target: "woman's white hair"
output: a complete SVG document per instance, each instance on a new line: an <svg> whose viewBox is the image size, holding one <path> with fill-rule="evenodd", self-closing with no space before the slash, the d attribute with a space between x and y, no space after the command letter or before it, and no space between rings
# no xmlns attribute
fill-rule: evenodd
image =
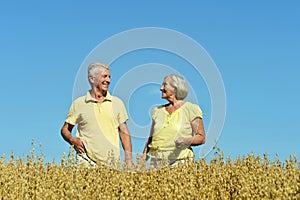
<svg viewBox="0 0 300 200"><path fill-rule="evenodd" d="M178 75L174 74L171 74L165 77L165 79L170 77L170 82L169 82L171 86L175 88L175 96L178 100L182 100L185 99L188 94L188 86L184 78Z"/></svg>
<svg viewBox="0 0 300 200"><path fill-rule="evenodd" d="M91 63L88 67L88 77L95 77L105 69L109 70L109 66L108 66L102 63L96 62L95 63Z"/></svg>

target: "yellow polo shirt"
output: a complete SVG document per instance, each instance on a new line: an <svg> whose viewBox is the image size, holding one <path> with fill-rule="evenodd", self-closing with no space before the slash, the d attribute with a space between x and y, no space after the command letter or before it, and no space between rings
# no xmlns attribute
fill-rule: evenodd
<svg viewBox="0 0 300 200"><path fill-rule="evenodd" d="M174 141L180 137L189 137L193 136L192 130L191 123L194 119L198 117L202 118L202 112L199 106L195 104L189 102L185 102L183 105L171 114L166 111L165 106L159 106L154 108L152 112L152 119L154 123L154 130L151 144L149 144L150 151L148 153L150 157L162 159L174 160L188 158L194 158L194 153L190 147L183 148L177 149Z"/></svg>
<svg viewBox="0 0 300 200"><path fill-rule="evenodd" d="M86 96L79 97L73 102L70 108L66 121L66 122L76 126L77 123L77 128L76 137L79 137L83 142L85 146L87 153L88 157L95 161L107 161L109 152L113 152L115 158L120 159L119 137L119 133L118 129L119 125L125 122L128 118L127 112L123 103L119 98L112 96L107 91L107 95L105 99L102 103L98 103L90 94L90 92L87 92Z"/></svg>

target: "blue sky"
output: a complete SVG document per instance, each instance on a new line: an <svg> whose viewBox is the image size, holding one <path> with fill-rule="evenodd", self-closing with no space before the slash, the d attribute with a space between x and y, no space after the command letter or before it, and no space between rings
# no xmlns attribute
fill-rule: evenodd
<svg viewBox="0 0 300 200"><path fill-rule="evenodd" d="M0 45L1 49L0 60L0 84L2 95L0 107L1 137L0 155L9 156L12 150L18 157L30 153L32 138L37 145L41 143L47 161L59 161L63 153L68 151L68 144L60 137L60 130L73 98L73 87L81 65L98 45L115 35L129 30L146 27L158 27L176 31L190 37L204 48L216 65L222 78L226 94L226 116L224 126L219 138L218 145L225 154L233 158L253 152L257 155L267 152L273 158L277 152L282 161L294 153L299 159L300 155L299 141L300 103L300 60L300 14L298 10L300 3L296 1L251 1L246 2L234 1L213 1L209 2L199 1L180 2L172 1L112 1L104 3L97 1L50 1L46 2L32 1L9 1L0 3ZM207 129L211 121L211 102L210 95L204 80L199 77L194 77L194 71L179 68L188 64L182 59L163 51L146 50L133 52L120 56L111 66L112 78L111 93L121 77L135 67L149 63L156 63L172 67L184 75L195 91L197 101L204 113L204 122ZM160 97L158 83L150 83L139 88L131 95L131 99L127 107L131 121L147 128L150 122L149 113L153 105L165 103ZM134 152L140 154L145 138L133 143ZM164 74L157 74L154 79L162 79ZM132 128L132 134L138 135L139 133ZM114 46L106 51L114 51Z"/></svg>

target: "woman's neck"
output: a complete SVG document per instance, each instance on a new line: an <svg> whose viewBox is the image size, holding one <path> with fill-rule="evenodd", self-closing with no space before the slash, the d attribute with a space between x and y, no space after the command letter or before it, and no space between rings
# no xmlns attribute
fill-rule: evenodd
<svg viewBox="0 0 300 200"><path fill-rule="evenodd" d="M169 114L171 114L178 109L184 104L184 101L182 100L177 100L176 98L176 100L172 102L170 101L169 100L170 104L169 102L168 106L166 106L166 109Z"/></svg>

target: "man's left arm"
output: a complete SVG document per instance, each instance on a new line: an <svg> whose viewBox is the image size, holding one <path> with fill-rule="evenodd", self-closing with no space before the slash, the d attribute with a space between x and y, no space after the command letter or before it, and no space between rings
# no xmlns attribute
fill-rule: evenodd
<svg viewBox="0 0 300 200"><path fill-rule="evenodd" d="M120 137L122 144L123 150L124 148L125 158L125 163L127 166L131 166L133 165L132 150L132 145L130 133L127 126L126 122L125 122L119 125L119 131Z"/></svg>

